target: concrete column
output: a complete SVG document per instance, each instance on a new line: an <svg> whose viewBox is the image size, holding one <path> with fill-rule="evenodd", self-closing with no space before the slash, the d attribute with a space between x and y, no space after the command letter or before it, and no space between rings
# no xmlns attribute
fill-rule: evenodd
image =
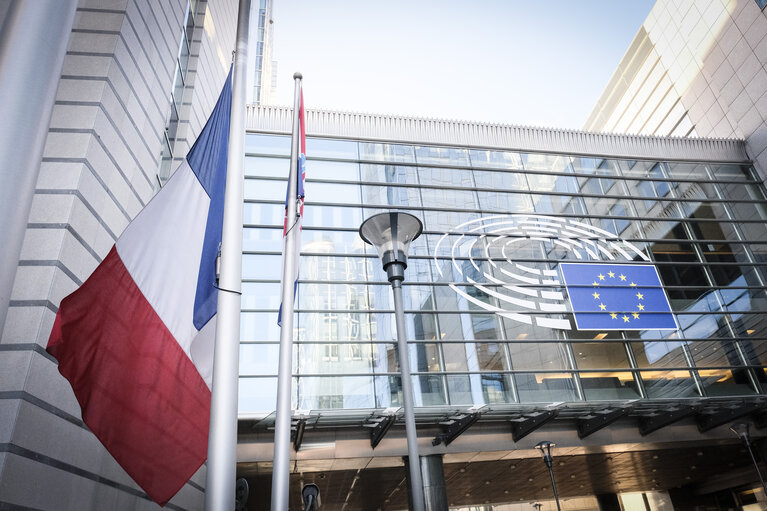
<svg viewBox="0 0 767 511"><path fill-rule="evenodd" d="M621 508L617 494L600 494L596 496L599 508L599 511L621 511Z"/></svg>
<svg viewBox="0 0 767 511"><path fill-rule="evenodd" d="M448 509L448 501L445 482L443 467L442 455L430 455L426 456L419 456L424 489L425 511L443 511ZM404 457L407 479L408 491L410 488L411 481L409 475L408 457Z"/></svg>
<svg viewBox="0 0 767 511"><path fill-rule="evenodd" d="M0 35L0 139L0 239L0 334L2 334L35 187L60 75L75 14L77 0L11 0L4 13Z"/></svg>

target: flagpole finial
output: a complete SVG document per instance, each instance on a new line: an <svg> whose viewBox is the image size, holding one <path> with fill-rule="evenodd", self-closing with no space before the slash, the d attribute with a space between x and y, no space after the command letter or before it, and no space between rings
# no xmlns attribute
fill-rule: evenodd
<svg viewBox="0 0 767 511"><path fill-rule="evenodd" d="M299 72L295 72L293 76L294 79L302 79L303 77L301 73Z"/></svg>

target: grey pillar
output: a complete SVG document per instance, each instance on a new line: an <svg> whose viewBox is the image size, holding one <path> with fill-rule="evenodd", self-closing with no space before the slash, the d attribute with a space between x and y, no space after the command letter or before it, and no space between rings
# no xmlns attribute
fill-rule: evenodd
<svg viewBox="0 0 767 511"><path fill-rule="evenodd" d="M448 501L443 466L442 455L428 455L419 457L423 482L423 488L426 511L444 511L448 509ZM407 484L409 490L411 482L409 474L409 470L407 470ZM404 457L406 468L409 468L408 458Z"/></svg>
<svg viewBox="0 0 767 511"><path fill-rule="evenodd" d="M597 494L596 497L599 507L599 511L621 511L621 508L617 494Z"/></svg>
<svg viewBox="0 0 767 511"><path fill-rule="evenodd" d="M56 93L78 0L11 0L5 12L0 33L0 133L0 233L0 335L2 334L24 236Z"/></svg>

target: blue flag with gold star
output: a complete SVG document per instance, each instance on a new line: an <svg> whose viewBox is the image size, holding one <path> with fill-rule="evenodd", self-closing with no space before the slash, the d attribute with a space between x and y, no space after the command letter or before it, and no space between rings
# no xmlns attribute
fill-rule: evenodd
<svg viewBox="0 0 767 511"><path fill-rule="evenodd" d="M678 329L678 327L655 266L635 264L596 264L562 263L560 265L578 330Z"/></svg>

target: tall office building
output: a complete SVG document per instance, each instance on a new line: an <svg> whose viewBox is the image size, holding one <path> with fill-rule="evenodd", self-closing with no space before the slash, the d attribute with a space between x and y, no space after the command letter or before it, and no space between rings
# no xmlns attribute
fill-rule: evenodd
<svg viewBox="0 0 767 511"><path fill-rule="evenodd" d="M402 406L392 296L378 257L357 233L363 219L384 210L408 211L424 222L424 234L412 244L403 290L419 443L427 494L453 508L525 510L537 499L553 510L551 482L536 443L554 441L554 473L566 509L655 509L689 509L719 501L722 508L765 500L749 456L728 428L736 420L760 422L767 379L766 287L767 195L751 166L744 141L601 134L308 110L306 202L297 301L293 371L294 443L290 496L297 507L302 483L318 483L328 509L406 509L405 439L398 407ZM270 484L278 344L277 312L291 110L251 105L247 138L240 385L239 474L249 479L255 495L248 509L267 509Z"/></svg>
<svg viewBox="0 0 767 511"><path fill-rule="evenodd" d="M634 39L584 126L584 130L661 135L746 139L746 150L762 178L767 177L767 46L767 16L764 0L700 0L680 2L671 0L658 0Z"/></svg>
<svg viewBox="0 0 767 511"><path fill-rule="evenodd" d="M273 15L274 11L273 0L253 0L251 7L250 45L248 68L249 69L247 98L249 103L256 104L271 104L275 94L276 82L277 62L273 60L273 34L274 28Z"/></svg>
<svg viewBox="0 0 767 511"><path fill-rule="evenodd" d="M23 210L18 227L5 218L0 244L6 252L12 242L10 234L17 227L24 240L9 267L15 272L13 287L0 291L11 300L3 305L4 326L0 343L0 509L84 510L89 509L158 509L115 462L80 419L80 410L68 383L58 374L56 361L44 351L59 301L82 283L105 256L128 222L151 198L173 168L173 160L182 160L210 113L229 70L235 40L237 0L179 0L159 2L144 0L43 0L32 2L21 0L1 3L3 94L14 86L31 95L38 89L38 82L25 82L25 66L4 67L10 54L24 56L24 61L52 70L44 85L52 91L47 113L31 117L43 100L32 95L19 102L30 116L12 128L22 133L27 124L40 123L42 155L28 168L3 167L4 203ZM202 468L168 505L168 509L202 509L205 473ZM18 185L21 173L39 177L26 189ZM28 151L28 137L15 138L16 151ZM26 54L37 40L46 43L35 55ZM6 94L3 109L6 114L11 106ZM16 153L2 154L5 163ZM26 194L32 206L23 207ZM59 29L61 37L51 40Z"/></svg>

